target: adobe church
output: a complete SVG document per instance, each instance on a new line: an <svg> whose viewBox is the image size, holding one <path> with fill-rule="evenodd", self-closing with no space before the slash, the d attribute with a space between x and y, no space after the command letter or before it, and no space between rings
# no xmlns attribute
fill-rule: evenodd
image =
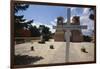
<svg viewBox="0 0 100 69"><path fill-rule="evenodd" d="M54 40L57 41L65 41L64 35L65 31L63 30L64 18L62 17L58 17L57 20L57 26L56 31L54 36ZM71 34L70 39L71 42L82 42L83 40L83 38L81 30L71 30ZM74 25L80 25L80 17L79 16L75 16L72 18L72 22L69 24ZM62 25L62 29L58 29L60 25L61 27Z"/></svg>

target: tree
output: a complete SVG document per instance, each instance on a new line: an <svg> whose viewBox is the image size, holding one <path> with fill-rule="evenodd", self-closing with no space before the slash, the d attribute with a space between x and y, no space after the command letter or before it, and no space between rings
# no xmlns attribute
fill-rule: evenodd
<svg viewBox="0 0 100 69"><path fill-rule="evenodd" d="M26 4L15 3L14 8L14 24L15 36L26 36L21 34L20 34L18 30L20 30L24 28L23 32L24 31L25 31L29 29L31 25L31 23L34 21L32 20L26 21L26 19L24 19L24 15L19 15L15 14L18 13L20 11L25 11L29 6L30 5Z"/></svg>
<svg viewBox="0 0 100 69"><path fill-rule="evenodd" d="M30 25L32 26L30 26L31 36L34 37L39 37L40 35L39 29L35 26Z"/></svg>
<svg viewBox="0 0 100 69"><path fill-rule="evenodd" d="M94 20L95 15L94 12L95 14L95 9L94 8L90 8L89 12L90 11L91 12L89 16L90 19L93 20Z"/></svg>
<svg viewBox="0 0 100 69"><path fill-rule="evenodd" d="M44 25L40 25L39 28L40 31L42 27L42 32L39 34L43 35L43 39L46 41L48 41L49 40L51 36L51 32L49 27L47 27Z"/></svg>
<svg viewBox="0 0 100 69"><path fill-rule="evenodd" d="M91 42L92 40L93 39L89 36L83 35L83 38L85 42Z"/></svg>

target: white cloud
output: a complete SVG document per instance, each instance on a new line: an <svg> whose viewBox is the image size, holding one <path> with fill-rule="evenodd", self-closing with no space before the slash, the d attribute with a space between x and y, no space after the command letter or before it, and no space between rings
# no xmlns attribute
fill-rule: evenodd
<svg viewBox="0 0 100 69"><path fill-rule="evenodd" d="M39 25L44 25L42 23L35 21L31 24L34 26L39 27Z"/></svg>
<svg viewBox="0 0 100 69"><path fill-rule="evenodd" d="M64 21L64 23L67 22L67 17Z"/></svg>
<svg viewBox="0 0 100 69"><path fill-rule="evenodd" d="M81 10L82 10L82 8L76 7L72 7L71 10L71 16L79 16L80 15L78 11Z"/></svg>
<svg viewBox="0 0 100 69"><path fill-rule="evenodd" d="M56 26L56 23L58 22L51 21L50 24Z"/></svg>
<svg viewBox="0 0 100 69"><path fill-rule="evenodd" d="M71 7L71 12L77 9L76 8L76 7Z"/></svg>
<svg viewBox="0 0 100 69"><path fill-rule="evenodd" d="M57 18L53 20L55 21L53 22L57 22Z"/></svg>
<svg viewBox="0 0 100 69"><path fill-rule="evenodd" d="M89 8L84 8L83 11L84 9L83 14L84 15L89 15Z"/></svg>
<svg viewBox="0 0 100 69"><path fill-rule="evenodd" d="M85 8L83 14L80 18L80 24L83 25L87 25L87 29L82 30L82 33L85 35L92 35L92 30L94 30L94 21L90 19L89 20L89 16L90 12L89 14L89 9Z"/></svg>
<svg viewBox="0 0 100 69"><path fill-rule="evenodd" d="M53 34L55 31L55 29L53 29L53 25L51 25L45 24L37 21L33 21L35 22L31 24L34 26L39 27L40 25L44 25L50 28L50 30Z"/></svg>

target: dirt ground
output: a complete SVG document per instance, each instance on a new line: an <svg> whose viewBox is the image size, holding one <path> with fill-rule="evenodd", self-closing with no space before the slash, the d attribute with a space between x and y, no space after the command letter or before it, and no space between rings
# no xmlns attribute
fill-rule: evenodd
<svg viewBox="0 0 100 69"><path fill-rule="evenodd" d="M64 42L54 42L53 40L49 40L51 41L44 43L46 44L40 44L37 42L28 42L21 44L19 44L15 45L15 56L16 60L15 63L18 64L34 64L32 65L41 64L46 64L59 63L74 62L79 62L90 61L94 61L94 44L92 43L87 42L75 43L70 42L69 51L69 56L68 61L66 61L67 57L65 56L68 56L66 49L66 43ZM86 52L84 52L80 49L84 47L86 50ZM53 45L54 49L50 49L50 45ZM31 47L33 47L33 50L31 50Z"/></svg>

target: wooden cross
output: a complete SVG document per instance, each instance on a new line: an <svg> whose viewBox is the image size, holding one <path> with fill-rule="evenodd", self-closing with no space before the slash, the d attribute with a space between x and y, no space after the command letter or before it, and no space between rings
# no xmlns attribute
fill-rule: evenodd
<svg viewBox="0 0 100 69"><path fill-rule="evenodd" d="M70 41L70 37L71 33L70 30L77 30L86 29L88 27L86 25L82 26L84 25L80 26L82 25L70 25L71 12L71 9L69 7L67 10L67 23L65 24L63 24L63 29L65 30L65 34L66 46L66 54L65 59L66 57L65 61L68 62L69 60L69 53ZM57 28L57 29L61 30L59 29L62 29L62 26L59 26L59 28ZM56 28L56 26L53 26L54 29L56 29Z"/></svg>

